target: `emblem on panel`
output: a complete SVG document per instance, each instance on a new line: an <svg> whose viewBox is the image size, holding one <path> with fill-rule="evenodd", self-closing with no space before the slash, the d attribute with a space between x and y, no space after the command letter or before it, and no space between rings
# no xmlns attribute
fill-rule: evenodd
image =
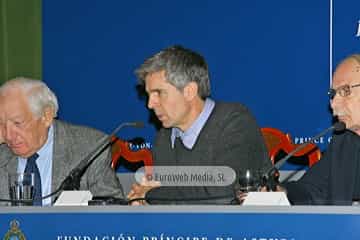
<svg viewBox="0 0 360 240"><path fill-rule="evenodd" d="M14 220L10 222L10 228L6 234L5 235L3 239L4 240L26 240L25 236L22 232L20 228L20 225L18 221L16 220Z"/></svg>

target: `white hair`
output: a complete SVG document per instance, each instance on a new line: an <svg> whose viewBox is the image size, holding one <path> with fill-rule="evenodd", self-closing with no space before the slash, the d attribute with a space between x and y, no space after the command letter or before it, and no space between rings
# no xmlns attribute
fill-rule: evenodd
<svg viewBox="0 0 360 240"><path fill-rule="evenodd" d="M56 96L43 81L39 80L31 79L23 77L17 77L7 81L0 87L0 95L6 95L6 92L10 90L17 89L21 90L24 94L28 101L29 106L32 113L38 117L42 116L46 108L49 107L54 111L54 117L58 116L57 115L58 109L58 101Z"/></svg>

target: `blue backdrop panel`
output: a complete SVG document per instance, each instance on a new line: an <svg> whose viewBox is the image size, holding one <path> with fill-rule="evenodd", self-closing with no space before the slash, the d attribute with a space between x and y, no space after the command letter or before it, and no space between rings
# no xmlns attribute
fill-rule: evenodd
<svg viewBox="0 0 360 240"><path fill-rule="evenodd" d="M357 11L360 3L354 0L346 3L326 1L305 0L301 1L269 1L263 0L247 1L229 0L224 2L203 0L193 1L189 0L126 1L109 0L105 1L71 0L57 1L43 0L43 78L58 95L60 102L60 118L73 122L93 126L109 133L119 122L138 120L148 123L149 111L145 108L146 103L138 97L135 87L136 83L134 69L142 63L145 58L170 45L180 44L202 53L208 62L212 84L212 97L217 100L242 102L249 107L257 119L260 126L272 126L290 133L296 143L300 143L303 139L314 135L331 124L327 91L329 87L331 66L346 55L358 49L359 38L355 36L359 18ZM150 124L143 130L126 129L119 134L121 138L131 138L135 136L143 136L151 143L155 134L155 128ZM323 149L328 142L326 138L319 145ZM331 49L333 43L334 62ZM333 29L332 39L330 29ZM330 25L333 20L334 26Z"/></svg>
<svg viewBox="0 0 360 240"><path fill-rule="evenodd" d="M360 1L353 0L344 2L338 0L334 0L333 22L333 32L334 54L334 64L338 63L342 59L350 54L356 53L360 53L360 15L359 11L360 5Z"/></svg>
<svg viewBox="0 0 360 240"><path fill-rule="evenodd" d="M267 211L263 208L254 211L244 210L240 207L232 208L222 207L224 212L214 212L210 208L202 212L197 212L193 205L191 210L183 208L182 212L174 210L164 210L149 207L141 209L119 208L112 207L112 211L101 211L95 208L85 208L77 210L62 210L56 209L52 212L40 211L11 213L4 209L7 213L0 213L0 236L4 236L10 229L9 224L15 220L19 223L19 228L27 239L87 240L251 240L296 240L319 239L359 239L360 235L359 226L360 215L358 213L348 214L351 209L347 209L347 213L334 213L330 212L324 213L306 213L296 212L290 208L279 211L275 206L273 211ZM8 239L22 239L13 237Z"/></svg>

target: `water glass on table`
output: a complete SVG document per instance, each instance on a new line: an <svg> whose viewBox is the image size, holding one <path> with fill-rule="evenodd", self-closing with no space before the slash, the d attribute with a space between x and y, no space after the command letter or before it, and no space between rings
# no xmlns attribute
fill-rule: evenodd
<svg viewBox="0 0 360 240"><path fill-rule="evenodd" d="M33 204L34 190L34 173L14 173L8 175L9 185L9 191L10 199L12 200L11 205L14 206L32 206Z"/></svg>

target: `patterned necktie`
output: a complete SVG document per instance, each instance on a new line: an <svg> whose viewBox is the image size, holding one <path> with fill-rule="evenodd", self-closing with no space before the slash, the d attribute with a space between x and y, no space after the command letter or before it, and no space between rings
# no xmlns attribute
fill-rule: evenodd
<svg viewBox="0 0 360 240"><path fill-rule="evenodd" d="M24 173L34 173L34 198L33 205L41 206L42 204L42 196L41 179L39 169L36 163L36 161L39 156L37 153L35 153L27 159L27 162Z"/></svg>

